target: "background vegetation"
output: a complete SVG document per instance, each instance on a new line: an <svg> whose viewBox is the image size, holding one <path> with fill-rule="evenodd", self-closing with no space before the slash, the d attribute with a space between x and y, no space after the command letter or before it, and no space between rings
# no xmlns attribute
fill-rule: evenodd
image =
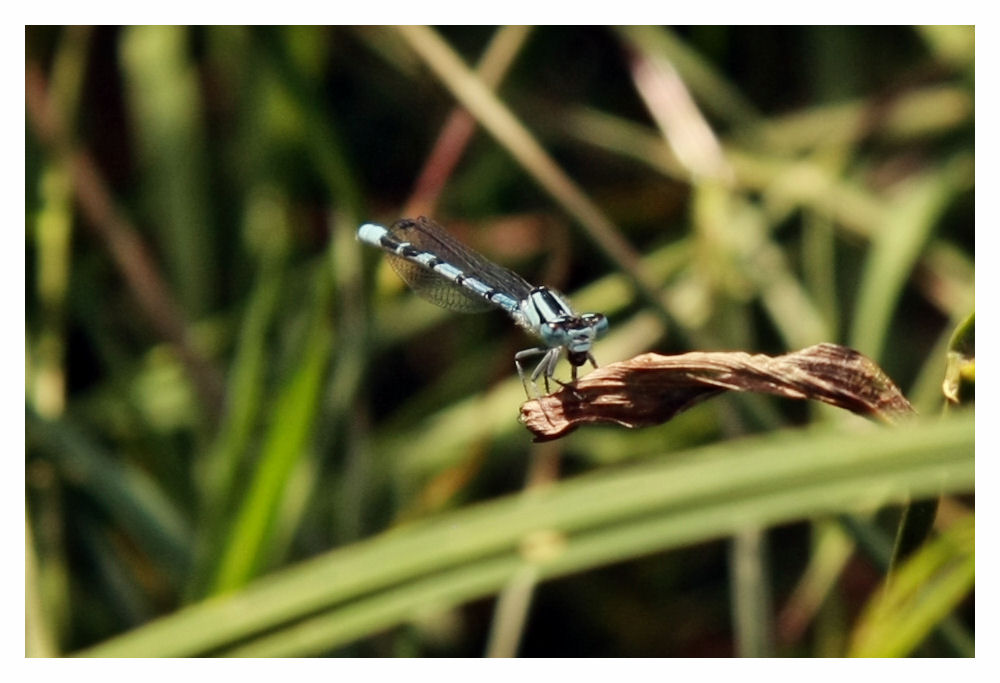
<svg viewBox="0 0 1000 683"><path fill-rule="evenodd" d="M28 654L453 656L958 655L973 654L973 420L967 408L940 418L949 337L974 306L974 33L970 27L412 28L28 28L26 64L26 614ZM567 291L579 310L606 312L612 331L594 350L602 364L643 352L735 349L776 354L824 341L851 345L878 361L924 417L901 430L881 427L827 407L755 396L723 396L654 429L582 429L564 440L535 446L517 419L522 395L511 356L530 343L501 313L464 317L437 309L408 291L378 254L354 241L360 221L431 214L462 240L526 276ZM901 503L943 494L933 535L883 584Z"/></svg>

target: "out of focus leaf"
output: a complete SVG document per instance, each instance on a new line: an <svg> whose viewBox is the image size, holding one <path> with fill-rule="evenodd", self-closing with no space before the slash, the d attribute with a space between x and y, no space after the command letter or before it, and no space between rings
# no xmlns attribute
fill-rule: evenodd
<svg viewBox="0 0 1000 683"><path fill-rule="evenodd" d="M975 539L974 518L970 515L956 523L938 538L927 544L887 579L886 584L868 605L856 625L849 654L858 657L896 657L908 655L924 640L934 626L946 616L968 595L974 584L975 568Z"/></svg>
<svg viewBox="0 0 1000 683"><path fill-rule="evenodd" d="M948 362L942 390L946 398L953 403L960 403L965 396L967 389L968 393L974 392L975 376L975 317L974 313L956 329L949 344L948 357Z"/></svg>

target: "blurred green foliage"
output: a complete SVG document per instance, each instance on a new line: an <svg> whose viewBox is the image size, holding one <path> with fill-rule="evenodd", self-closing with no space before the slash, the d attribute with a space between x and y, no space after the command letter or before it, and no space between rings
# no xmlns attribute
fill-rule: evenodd
<svg viewBox="0 0 1000 683"><path fill-rule="evenodd" d="M959 408L937 425L950 338L974 308L974 30L969 27L406 28L28 27L26 64L26 618L28 655L441 655L668 656L893 654L971 655L972 509L973 473L974 428L970 410ZM408 293L382 259L353 239L359 222L430 214L470 245L536 281L566 290L579 310L606 312L612 331L594 350L602 364L647 351L735 349L776 354L824 341L848 344L876 359L927 419L895 434L827 408L746 396L712 400L653 430L590 429L553 444L534 445L517 420L522 394L511 356L530 342L500 314L460 318ZM963 542L932 541L899 571L908 591L892 609L876 609L900 503L943 493L936 524Z"/></svg>

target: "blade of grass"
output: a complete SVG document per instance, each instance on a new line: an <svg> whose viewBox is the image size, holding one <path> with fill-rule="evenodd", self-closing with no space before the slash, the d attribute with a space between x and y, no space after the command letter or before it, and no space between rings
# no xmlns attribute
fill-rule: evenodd
<svg viewBox="0 0 1000 683"><path fill-rule="evenodd" d="M259 258L257 280L250 295L237 338L236 354L230 368L227 410L204 464L207 509L216 511L225 507L226 496L232 495L237 470L251 439L263 396L266 371L267 335L279 302L287 249L285 236L289 230L282 199L265 190L250 197L246 211L247 231L267 238L255 247Z"/></svg>
<svg viewBox="0 0 1000 683"><path fill-rule="evenodd" d="M910 655L937 624L951 612L973 589L975 572L975 550L974 517L968 516L955 524L912 556L888 579L887 583L869 603L855 628L848 655L857 657L898 657Z"/></svg>
<svg viewBox="0 0 1000 683"><path fill-rule="evenodd" d="M402 216L433 215L439 196L475 132L475 119L463 108L456 106L449 115L414 184L414 189L405 204ZM531 28L523 26L507 26L497 28L475 71L485 86L493 90L497 89L530 34Z"/></svg>
<svg viewBox="0 0 1000 683"><path fill-rule="evenodd" d="M571 536L558 544L563 550L545 558L536 557L533 564L525 565L524 543L519 552L472 561L460 568L437 573L360 599L223 652L228 656L302 656L321 653L401 623L430 609L441 610L452 608L466 601L482 598L516 581L519 574L530 567L536 580L555 577L687 543L705 531L703 525L721 524L727 534L735 534L744 528L741 520L755 517L764 508L782 509L794 498L800 500L818 495L814 502L825 505L831 492L823 484L817 490L808 486L780 500L782 494L762 493L760 499L745 491L731 499L720 499L690 515L676 511L651 518L640 516L620 525L599 526ZM784 491L786 483L779 482L776 488ZM843 492L848 494L850 484L845 483ZM801 480L791 486L802 486Z"/></svg>
<svg viewBox="0 0 1000 683"><path fill-rule="evenodd" d="M903 92L889 101L875 104L868 100L853 100L823 104L760 121L740 134L771 153L793 157L811 149L855 145L868 134L898 142L903 142L939 134L947 134L954 130L971 124L974 111L974 101L968 90L954 85L935 85ZM874 106L878 108L878 117L873 130L871 120Z"/></svg>
<svg viewBox="0 0 1000 683"><path fill-rule="evenodd" d="M800 348L831 339L830 332L804 288L791 271L782 248L771 239L767 216L751 201L717 183L700 183L693 188L692 228L697 231L699 244L699 269L707 276L718 280L716 289L733 292L737 296L759 296L764 307L789 348ZM729 340L729 346L736 348L753 348L757 340ZM736 331L741 334L747 326L740 325Z"/></svg>
<svg viewBox="0 0 1000 683"><path fill-rule="evenodd" d="M940 216L957 193L968 185L971 169L970 160L959 156L945 166L908 181L887 210L885 222L872 235L872 245L868 253L861 281L850 339L851 346L876 360L881 360L894 308L910 275Z"/></svg>
<svg viewBox="0 0 1000 683"><path fill-rule="evenodd" d="M189 524L174 504L145 472L129 464L124 464L101 448L84 433L64 420L48 421L28 409L26 413L26 434L29 441L36 443L41 454L52 463L69 484L86 492L95 503L106 511L115 524L126 530L132 538L178 586L188 570L191 558L188 543L190 536Z"/></svg>
<svg viewBox="0 0 1000 683"><path fill-rule="evenodd" d="M770 587L767 580L766 558L767 546L763 529L758 527L739 530L730 541L730 589L732 593L731 603L737 655L741 657L773 657L774 643L772 618L773 608Z"/></svg>
<svg viewBox="0 0 1000 683"><path fill-rule="evenodd" d="M27 348L29 362L26 368L27 397L37 411L46 417L55 418L62 414L66 399L65 352L66 348L65 329L66 296L70 277L70 254L72 227L72 196L68 170L63 164L55 163L43 174L41 192L43 206L38 216L35 235L37 277L35 283L40 309L38 329L34 335L28 327Z"/></svg>
<svg viewBox="0 0 1000 683"><path fill-rule="evenodd" d="M535 589L538 582L538 571L534 565L526 563L509 574L499 594L489 636L485 655L490 658L507 658L516 656L518 646L522 638Z"/></svg>
<svg viewBox="0 0 1000 683"><path fill-rule="evenodd" d="M866 556L873 565L887 575L892 561L893 539L882 530L875 522L866 520L856 515L843 514L838 516L841 525L847 530L857 546ZM963 623L954 615L947 615L936 627L936 633L956 656L974 656L974 646L970 648L969 643L973 643L973 637ZM837 657L843 653L838 652Z"/></svg>
<svg viewBox="0 0 1000 683"><path fill-rule="evenodd" d="M617 28L616 32L635 49L649 54L662 56L673 64L699 101L703 102L708 110L732 124L754 122L759 116L754 106L699 52L690 48L673 32L667 28L648 26L627 26Z"/></svg>
<svg viewBox="0 0 1000 683"><path fill-rule="evenodd" d="M39 558L35 550L32 528L26 512L25 522L25 657L38 657L45 658L58 656L57 640L53 621L54 611L45 609L45 601L61 593L42 589L43 578Z"/></svg>
<svg viewBox="0 0 1000 683"><path fill-rule="evenodd" d="M843 530L833 519L821 519L812 525L812 548L807 565L790 596L777 616L777 637L779 645L789 645L799 641L803 633L813 621L830 594L854 549L854 545Z"/></svg>
<svg viewBox="0 0 1000 683"><path fill-rule="evenodd" d="M181 26L135 26L124 29L120 52L130 112L137 139L144 186L142 190L149 205L148 215L156 217L151 226L161 236L157 242L165 253L171 284L188 314L197 318L212 307L216 287L212 280L215 246L210 239L216 232L209 229L209 199L207 182L206 135L202 123L201 100L196 72L188 54L189 29Z"/></svg>
<svg viewBox="0 0 1000 683"><path fill-rule="evenodd" d="M689 92L687 86L669 59L642 49L630 59L630 70L635 87L667 142L676 156L690 173L694 184L706 181L730 185L732 178L732 170L723 155L719 140Z"/></svg>
<svg viewBox="0 0 1000 683"><path fill-rule="evenodd" d="M71 275L71 242L74 212L70 167L65 157L54 157L41 174L41 205L33 235L29 225L29 236L35 239L37 273L35 284L40 307L40 323L34 343L28 343L29 357L33 362L27 366L26 378L28 383L29 399L40 414L53 419L62 414L65 404L65 334L66 298ZM57 49L52 70L50 102L69 129L74 129L78 114L85 69L88 62L91 31L88 27L67 27Z"/></svg>
<svg viewBox="0 0 1000 683"><path fill-rule="evenodd" d="M457 572L453 579L475 573L482 563L523 561L517 548L530 533L550 529L569 536L564 552L538 565L542 577L552 577L664 549L726 535L749 525L767 526L803 517L876 506L933 491L968 491L974 484L974 415L956 415L944 420L910 425L906 430L876 429L864 434L807 430L724 444L627 468L592 473L532 493L477 506L413 524L333 552L267 578L237 594L196 605L77 654L93 656L177 656L206 652L342 603L349 609L363 609L358 599L388 600L442 571ZM508 579L506 564L489 581L478 584L482 590L494 590ZM394 624L413 612L412 602L393 610ZM366 635L368 630L325 641L328 647Z"/></svg>
<svg viewBox="0 0 1000 683"><path fill-rule="evenodd" d="M811 300L815 301L820 316L828 331L839 330L841 312L836 286L836 271L837 259L835 247L835 227L829 219L809 213L803 219L801 266L804 284ZM828 339L837 338L831 334Z"/></svg>
<svg viewBox="0 0 1000 683"><path fill-rule="evenodd" d="M239 329L235 354L229 370L226 410L214 439L199 466L202 498L199 525L198 555L194 575L188 585L188 598L203 594L207 587L220 542L228 532L229 519L224 513L243 491L237 475L254 454L251 447L260 420L266 387L269 334L279 305L287 251L286 236L289 229L280 197L267 190L257 190L248 201L246 215L248 240L258 255L258 272Z"/></svg>
<svg viewBox="0 0 1000 683"><path fill-rule="evenodd" d="M539 578L537 565L562 552L566 543L562 533L542 531L525 537L522 541L520 550L525 559L524 564L512 573L498 592L486 647L486 656L490 658L507 658L515 656L524 634ZM530 497L535 491L543 490L558 480L563 446L559 443L535 444L532 450L528 470L522 495Z"/></svg>
<svg viewBox="0 0 1000 683"><path fill-rule="evenodd" d="M276 514L281 505L284 490L297 463L307 455L307 443L319 406L320 390L329 358L330 342L329 323L317 315L307 339L301 362L278 394L267 432L264 436L259 460L234 519L231 535L225 540L210 589L212 593L228 592L243 585L266 565L272 541Z"/></svg>

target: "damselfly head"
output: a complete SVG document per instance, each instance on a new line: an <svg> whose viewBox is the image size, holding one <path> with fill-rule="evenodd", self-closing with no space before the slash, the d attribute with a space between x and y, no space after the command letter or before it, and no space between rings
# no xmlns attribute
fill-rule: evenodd
<svg viewBox="0 0 1000 683"><path fill-rule="evenodd" d="M545 344L550 347L565 347L570 354L577 353L588 353L595 340L603 336L609 327L606 317L601 314L585 314L581 316L567 316L543 323L539 329L539 334Z"/></svg>

